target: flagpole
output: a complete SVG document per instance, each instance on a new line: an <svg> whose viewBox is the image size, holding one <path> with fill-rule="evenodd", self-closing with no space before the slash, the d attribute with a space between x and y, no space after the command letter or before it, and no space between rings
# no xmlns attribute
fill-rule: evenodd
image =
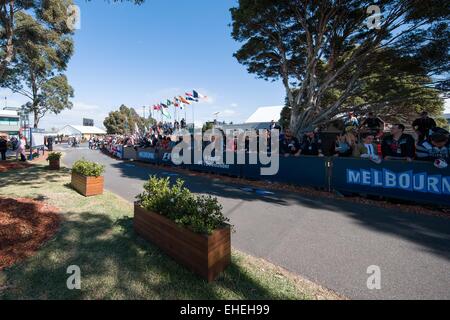
<svg viewBox="0 0 450 320"><path fill-rule="evenodd" d="M194 103L192 103L192 111L193 123L193 127L195 130L195 116L194 107Z"/></svg>

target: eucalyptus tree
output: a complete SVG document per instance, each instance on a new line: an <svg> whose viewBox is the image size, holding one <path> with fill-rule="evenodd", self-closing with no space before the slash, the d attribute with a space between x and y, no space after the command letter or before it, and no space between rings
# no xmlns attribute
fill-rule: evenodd
<svg viewBox="0 0 450 320"><path fill-rule="evenodd" d="M323 124L349 108L358 108L366 111L382 108L389 108L394 111L399 104L414 103L415 99L429 95L435 100L442 93L448 93L449 81L448 74L450 65L449 52L450 31L449 26L449 6L447 1L391 0L372 1L352 0L239 0L237 6L231 9L232 21L232 37L243 45L235 54L238 61L247 67L248 71L263 79L283 82L291 111L290 124L292 130L298 134L305 127Z"/></svg>

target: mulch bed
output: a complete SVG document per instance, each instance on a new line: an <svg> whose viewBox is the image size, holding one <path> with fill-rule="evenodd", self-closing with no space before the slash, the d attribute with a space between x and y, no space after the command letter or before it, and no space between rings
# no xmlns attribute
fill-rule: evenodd
<svg viewBox="0 0 450 320"><path fill-rule="evenodd" d="M29 163L25 162L21 162L1 161L0 164L0 173L2 172L6 172L12 170L18 170L30 167L31 166Z"/></svg>
<svg viewBox="0 0 450 320"><path fill-rule="evenodd" d="M20 198L14 199L0 197L0 270L8 267L34 255L41 246L55 235L59 228L60 224L60 216L57 208L50 206L43 202L30 199Z"/></svg>

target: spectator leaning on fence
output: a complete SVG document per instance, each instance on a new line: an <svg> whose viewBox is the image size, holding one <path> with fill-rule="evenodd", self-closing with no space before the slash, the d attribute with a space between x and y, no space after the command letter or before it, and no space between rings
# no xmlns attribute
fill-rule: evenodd
<svg viewBox="0 0 450 320"><path fill-rule="evenodd" d="M352 155L352 148L351 143L347 142L346 135L341 134L337 136L335 144L335 156L342 157L347 157L351 155Z"/></svg>
<svg viewBox="0 0 450 320"><path fill-rule="evenodd" d="M375 162L380 162L380 158L378 152L378 145L374 143L375 138L373 134L369 133L362 135L362 142L356 145L356 146L353 151L353 156L357 158L369 159Z"/></svg>
<svg viewBox="0 0 450 320"><path fill-rule="evenodd" d="M282 139L280 141L280 153L286 157L291 155L298 156L299 156L301 152L300 148L300 144L297 138L293 136L292 132L290 129L286 129Z"/></svg>
<svg viewBox="0 0 450 320"><path fill-rule="evenodd" d="M450 160L450 144L449 133L447 130L440 128L434 128L428 140L425 140L418 143L417 148L417 160L429 161L433 161L438 168L446 168Z"/></svg>
<svg viewBox="0 0 450 320"><path fill-rule="evenodd" d="M394 124L391 129L391 135L390 135L383 139L382 146L382 153L385 160L403 160L412 161L415 156L415 142L412 136L404 133L405 129L405 126L401 124Z"/></svg>
<svg viewBox="0 0 450 320"><path fill-rule="evenodd" d="M322 147L322 142L320 138L318 132L317 134L313 128L308 128L305 132L302 141L300 145L300 151L301 155L314 156L323 156Z"/></svg>

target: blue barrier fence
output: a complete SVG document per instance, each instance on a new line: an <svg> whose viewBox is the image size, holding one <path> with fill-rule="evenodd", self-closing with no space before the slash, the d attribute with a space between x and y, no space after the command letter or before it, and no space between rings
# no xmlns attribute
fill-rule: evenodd
<svg viewBox="0 0 450 320"><path fill-rule="evenodd" d="M181 166L190 170L257 180L265 180L305 187L316 187L328 190L335 190L349 193L373 195L396 199L400 199L423 203L429 203L450 206L450 168L444 169L436 169L432 163L422 162L384 161L379 165L367 160L348 158L331 158L303 156L299 157L280 157L278 174L269 176L261 175L261 168L266 167L260 164L218 164L208 159L194 163ZM174 166L170 157L170 151L157 151L153 148L137 148L134 154L136 160L154 164ZM247 155L246 163L249 163Z"/></svg>
<svg viewBox="0 0 450 320"><path fill-rule="evenodd" d="M322 157L315 157L306 156L302 157L280 157L278 173L272 176L268 176L261 175L261 168L266 167L259 164L257 165L242 165L241 172L241 176L244 178L258 180L267 180L275 182L291 184L299 186L316 187L328 189L327 159Z"/></svg>
<svg viewBox="0 0 450 320"><path fill-rule="evenodd" d="M369 161L347 158L337 158L332 160L331 179L331 183L330 187L335 190L363 194L377 195L392 198L402 199L424 203L429 203L445 205L450 205L450 169L438 169L434 167L432 163L420 162L415 162L409 163L394 161L386 161L378 165Z"/></svg>

